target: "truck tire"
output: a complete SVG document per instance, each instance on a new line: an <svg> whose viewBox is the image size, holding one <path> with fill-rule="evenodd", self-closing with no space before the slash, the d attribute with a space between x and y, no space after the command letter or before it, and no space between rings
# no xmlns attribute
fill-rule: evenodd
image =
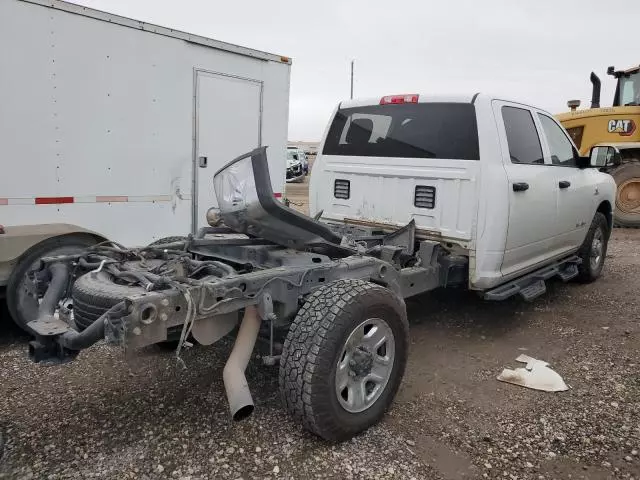
<svg viewBox="0 0 640 480"><path fill-rule="evenodd" d="M73 310L75 324L80 331L88 328L91 324L112 307L121 302L124 297L146 292L144 288L140 286L134 286L122 285L114 283L108 273L102 271L94 273L87 273L76 280L72 288Z"/></svg>
<svg viewBox="0 0 640 480"><path fill-rule="evenodd" d="M309 296L290 327L284 344L280 362L279 383L282 400L291 415L307 429L326 440L339 441L348 439L378 422L391 404L402 380L408 355L408 324L405 306L401 299L388 289L366 281L349 279L337 281L317 289Z"/></svg>
<svg viewBox="0 0 640 480"><path fill-rule="evenodd" d="M7 307L12 318L19 327L28 332L27 323L37 317L38 303L32 294L39 294L29 287L31 283L28 277L29 272L34 269L41 258L49 256L73 254L78 253L97 242L95 238L88 235L67 235L50 238L41 242L25 252L13 270L8 280L6 295Z"/></svg>
<svg viewBox="0 0 640 480"><path fill-rule="evenodd" d="M74 283L72 290L74 321L79 331L86 329L96 320L125 297L145 292L145 288L138 286L119 285L113 282L109 274L105 272L98 272L85 274ZM174 350L178 346L181 333L181 327L174 327L167 332L167 340L156 344L167 350Z"/></svg>
<svg viewBox="0 0 640 480"><path fill-rule="evenodd" d="M597 212L593 219L584 241L578 253L582 261L578 267L579 273L577 277L578 282L586 283L590 283L596 280L601 274L605 261L610 231L608 223L605 216L601 213Z"/></svg>
<svg viewBox="0 0 640 480"><path fill-rule="evenodd" d="M614 224L619 227L640 228L640 162L636 161L633 163L626 163L610 172L616 183L616 206L614 214Z"/></svg>

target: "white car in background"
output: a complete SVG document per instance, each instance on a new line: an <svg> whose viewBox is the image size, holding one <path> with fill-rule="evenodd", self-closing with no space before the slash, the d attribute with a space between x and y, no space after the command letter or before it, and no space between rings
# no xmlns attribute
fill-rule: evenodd
<svg viewBox="0 0 640 480"><path fill-rule="evenodd" d="M305 174L304 168L302 162L299 158L299 154L297 150L287 149L286 183L301 182L304 180Z"/></svg>
<svg viewBox="0 0 640 480"><path fill-rule="evenodd" d="M287 153L291 152L295 153L296 158L300 161L303 169L304 175L308 175L309 171L308 159L306 153L301 149L295 146L287 146Z"/></svg>

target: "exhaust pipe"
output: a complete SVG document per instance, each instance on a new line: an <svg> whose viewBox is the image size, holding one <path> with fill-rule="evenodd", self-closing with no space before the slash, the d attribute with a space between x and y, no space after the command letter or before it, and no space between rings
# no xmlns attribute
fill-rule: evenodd
<svg viewBox="0 0 640 480"><path fill-rule="evenodd" d="M250 359L260 328L261 322L255 306L247 306L234 346L223 371L223 379L232 417L236 421L246 418L254 411L254 405L244 372Z"/></svg>
<svg viewBox="0 0 640 480"><path fill-rule="evenodd" d="M593 86L592 89L592 93L591 108L600 108L601 81L597 75L591 71L590 80Z"/></svg>

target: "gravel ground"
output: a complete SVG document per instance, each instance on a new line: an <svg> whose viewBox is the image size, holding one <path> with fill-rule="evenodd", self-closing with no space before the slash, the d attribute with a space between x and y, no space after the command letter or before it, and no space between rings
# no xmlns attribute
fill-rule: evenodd
<svg viewBox="0 0 640 480"><path fill-rule="evenodd" d="M26 356L26 339L13 329L0 338L0 445L6 440L0 471L1 479L236 479L325 478L438 479L481 478L522 479L640 479L640 378L638 367L640 363L640 231L615 230L602 280L590 285L552 283L547 295L530 304L516 299L494 305L465 292L437 292L408 302L412 342L407 374L392 409L382 423L349 442L333 446L314 437L292 422L281 408L277 388L277 370L252 362L247 374L257 404L254 415L242 423L230 422L221 380L222 367L230 348L230 341L217 348L194 347L183 355L188 369L182 371L171 352L150 348L126 360L118 351L101 344L81 353L77 360L66 365L46 367L30 363ZM550 362L572 388L564 393L545 393L501 383L494 379L505 366L516 367L515 357L523 352Z"/></svg>

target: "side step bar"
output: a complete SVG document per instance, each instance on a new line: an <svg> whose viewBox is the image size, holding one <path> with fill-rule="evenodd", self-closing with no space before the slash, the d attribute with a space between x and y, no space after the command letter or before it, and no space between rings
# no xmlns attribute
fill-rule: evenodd
<svg viewBox="0 0 640 480"><path fill-rule="evenodd" d="M527 301L531 301L546 292L546 281L554 276L558 276L562 281L566 282L572 279L578 275L578 266L581 262L580 258L576 256L572 256L554 263L524 276L495 288L484 293L483 298L487 300L499 301L504 300L514 295L519 294Z"/></svg>

